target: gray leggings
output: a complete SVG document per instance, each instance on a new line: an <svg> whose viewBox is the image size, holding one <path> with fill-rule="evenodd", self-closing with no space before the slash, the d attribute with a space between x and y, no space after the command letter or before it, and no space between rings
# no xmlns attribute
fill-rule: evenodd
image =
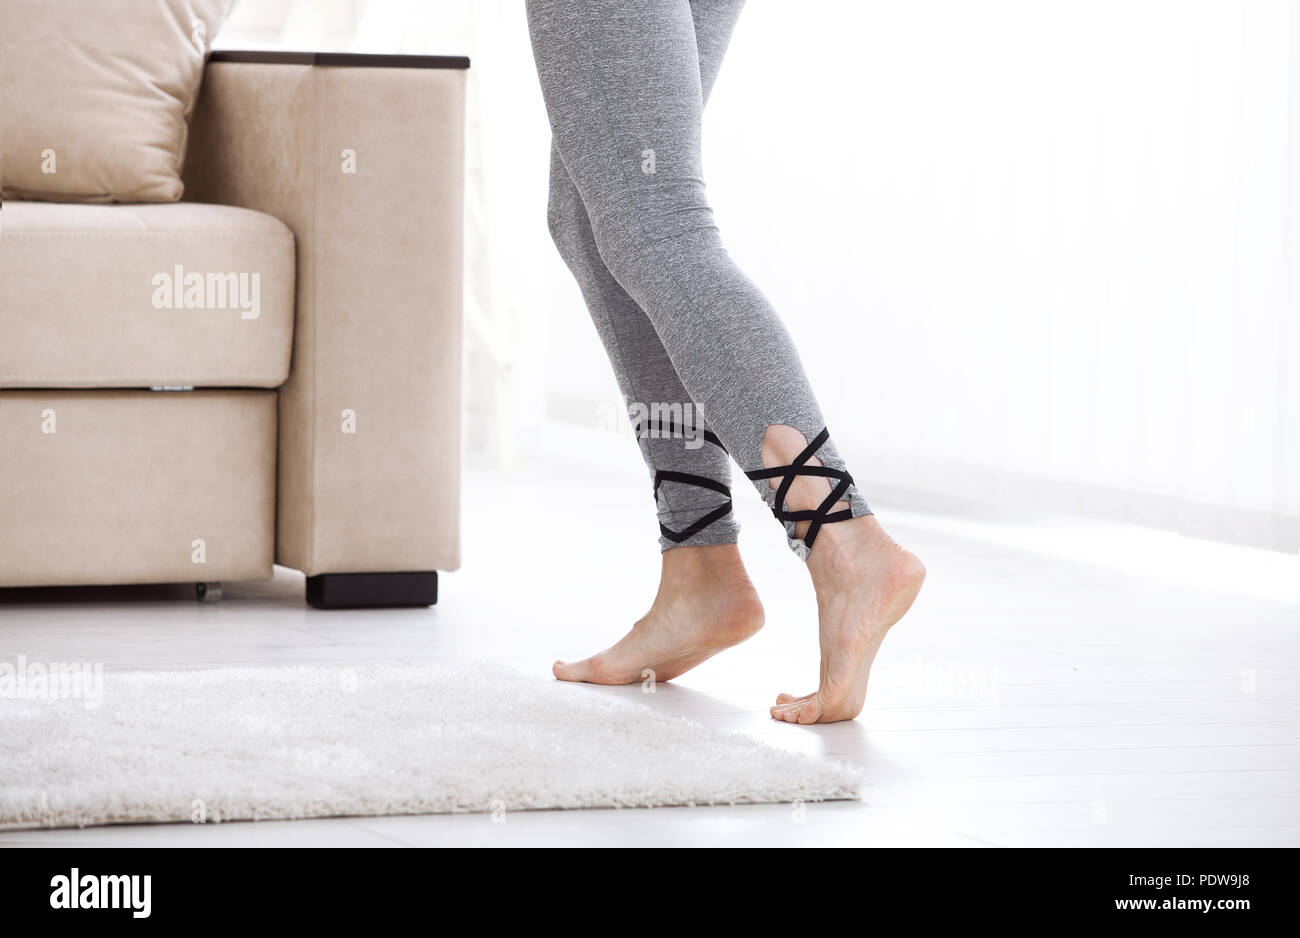
<svg viewBox="0 0 1300 938"><path fill-rule="evenodd" d="M527 13L534 55L553 134L548 222L559 251L577 280L613 366L654 482L663 548L735 542L739 528L731 513L729 453L785 526L791 548L805 559L821 524L871 513L826 434L824 421L791 338L771 305L725 251L706 198L701 165L701 123L703 107L744 0L527 0ZM766 428L780 423L798 429L811 444L789 468L762 469L761 448ZM790 511L783 501L795 474L825 476L833 491L817 510ZM802 541L794 536L798 521L812 522ZM820 470L805 464L814 456L826 467ZM832 511L839 501L849 502L848 510Z"/></svg>

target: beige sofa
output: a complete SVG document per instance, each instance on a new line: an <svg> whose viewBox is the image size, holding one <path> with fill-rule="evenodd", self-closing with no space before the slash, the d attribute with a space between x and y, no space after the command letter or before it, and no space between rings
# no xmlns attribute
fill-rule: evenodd
<svg viewBox="0 0 1300 938"><path fill-rule="evenodd" d="M464 58L217 52L210 56L190 131L182 202L161 204L66 204L7 201L0 211L0 586L196 582L202 598L220 597L214 583L270 577L273 561L306 572L308 601L317 606L420 605L436 601L437 572L458 567Z"/></svg>

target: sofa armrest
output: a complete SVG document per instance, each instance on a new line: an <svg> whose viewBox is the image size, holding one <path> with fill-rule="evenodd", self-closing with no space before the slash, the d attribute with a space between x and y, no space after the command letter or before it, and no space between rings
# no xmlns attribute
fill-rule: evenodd
<svg viewBox="0 0 1300 938"><path fill-rule="evenodd" d="M467 59L438 57L213 52L194 114L183 176L186 200L240 205L276 216L293 229L297 244L296 316L290 376L279 392L279 447L276 561L311 574L449 570L459 566L459 510L464 84Z"/></svg>

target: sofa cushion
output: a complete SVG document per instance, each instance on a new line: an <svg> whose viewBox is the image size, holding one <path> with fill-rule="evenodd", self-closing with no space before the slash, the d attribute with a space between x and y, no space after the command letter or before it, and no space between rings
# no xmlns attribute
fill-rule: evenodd
<svg viewBox="0 0 1300 938"><path fill-rule="evenodd" d="M229 11L232 0L4 0L0 5L0 103L0 174L5 198L108 202L169 202L179 199L189 116L196 100L208 46Z"/></svg>
<svg viewBox="0 0 1300 938"><path fill-rule="evenodd" d="M291 349L295 275L294 238L287 226L270 215L231 206L190 203L111 205L5 202L0 217L0 388L53 388L191 386L200 387L278 387L287 377Z"/></svg>
<svg viewBox="0 0 1300 938"><path fill-rule="evenodd" d="M271 576L275 523L277 394L272 391L224 389L171 394L130 391L29 390L0 393L0 587L259 579Z"/></svg>

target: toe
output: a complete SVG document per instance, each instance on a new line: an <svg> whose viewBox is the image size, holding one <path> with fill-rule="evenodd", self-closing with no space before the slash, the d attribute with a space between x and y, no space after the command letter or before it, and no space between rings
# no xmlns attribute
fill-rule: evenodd
<svg viewBox="0 0 1300 938"><path fill-rule="evenodd" d="M780 693L777 698L778 705L795 703L808 700L813 696L812 694L804 695L799 697L786 693Z"/></svg>
<svg viewBox="0 0 1300 938"><path fill-rule="evenodd" d="M809 725L820 721L826 711L817 693L796 697L784 693L779 695L777 704L770 708L770 713L773 719L803 725Z"/></svg>
<svg viewBox="0 0 1300 938"><path fill-rule="evenodd" d="M822 713L822 708L820 704L817 700L813 699L806 702L800 709L797 715L797 722L803 725L809 725L817 722Z"/></svg>
<svg viewBox="0 0 1300 938"><path fill-rule="evenodd" d="M553 666L553 672L556 678L563 681L581 682L589 680L591 671L590 658L576 663L569 663L561 661L556 661Z"/></svg>
<svg viewBox="0 0 1300 938"><path fill-rule="evenodd" d="M776 719L789 723L794 723L798 721L798 713L804 708L804 703L800 702L778 706L773 708L773 714Z"/></svg>
<svg viewBox="0 0 1300 938"><path fill-rule="evenodd" d="M780 721L785 720L785 714L793 709L798 709L799 703L786 703L772 706L769 711L773 719Z"/></svg>

